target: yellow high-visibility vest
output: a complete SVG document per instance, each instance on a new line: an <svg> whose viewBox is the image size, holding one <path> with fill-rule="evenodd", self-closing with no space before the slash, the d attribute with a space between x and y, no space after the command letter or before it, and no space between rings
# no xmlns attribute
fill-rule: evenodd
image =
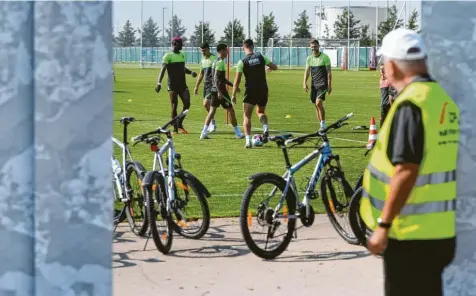
<svg viewBox="0 0 476 296"><path fill-rule="evenodd" d="M424 145L423 158L419 170L419 175L407 201L397 217L393 220L389 233L390 238L401 240L422 240L450 238L455 237L456 183L456 171L459 137L459 109L450 96L435 82L413 82L404 89L393 104L379 133L378 139L372 152L368 167L364 170L363 187L363 196L361 201L360 212L362 219L369 228L375 229L386 199L390 191L390 179L394 174L395 168L387 156L387 149L390 131L393 118L399 105L406 102L411 102L421 109L424 132Z"/></svg>

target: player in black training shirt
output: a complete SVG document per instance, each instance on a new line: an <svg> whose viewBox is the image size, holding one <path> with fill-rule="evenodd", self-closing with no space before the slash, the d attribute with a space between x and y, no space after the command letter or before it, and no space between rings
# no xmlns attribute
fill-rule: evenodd
<svg viewBox="0 0 476 296"><path fill-rule="evenodd" d="M186 83L185 74L190 74L194 77L197 77L196 73L191 71L185 67L185 54L181 51L183 43L181 37L174 37L172 41L173 51L166 53L163 57L163 62L157 85L155 89L157 93L161 90L161 85L166 69L168 76L168 90L172 109L171 116L173 118L177 116L178 99L178 95L183 103L183 111L190 108L190 93ZM174 126L174 132L177 134L179 129L184 135L188 133L183 126L184 117Z"/></svg>
<svg viewBox="0 0 476 296"><path fill-rule="evenodd" d="M237 65L236 72L237 72L234 83L232 96L232 100L235 105L236 101L236 93L240 84L243 73L245 77L245 89L243 101L243 117L244 115L243 126L244 132L246 136L246 141L245 148L251 148L251 116L255 105L258 105L257 114L263 126L264 139L266 143L269 134L267 118L265 114L265 110L268 99L268 88L266 78L266 66L271 70L277 70L277 66L270 61L269 58L258 53L253 52L254 46L252 40L248 39L243 42L242 48L246 55Z"/></svg>

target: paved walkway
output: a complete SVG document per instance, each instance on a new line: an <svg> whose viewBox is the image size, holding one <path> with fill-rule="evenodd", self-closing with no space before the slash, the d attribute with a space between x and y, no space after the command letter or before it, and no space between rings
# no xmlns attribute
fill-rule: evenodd
<svg viewBox="0 0 476 296"><path fill-rule="evenodd" d="M265 261L250 252L242 238L237 219L213 219L207 235L199 240L188 240L175 235L172 250L168 255L164 255L156 249L152 239L148 243L146 250L142 250L146 240L133 235L126 224L119 227L114 237L113 252L114 296L182 296L209 295L228 296L261 295L265 296L280 295L320 295L379 296L383 294L382 260L372 256L362 247L348 244L336 233L326 216L318 215L313 226L309 228L302 227L298 231L298 238L293 240L286 251L273 261Z"/></svg>

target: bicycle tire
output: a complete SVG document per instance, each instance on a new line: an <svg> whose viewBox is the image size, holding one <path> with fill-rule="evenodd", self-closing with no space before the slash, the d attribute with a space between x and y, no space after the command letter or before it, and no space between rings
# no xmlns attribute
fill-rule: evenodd
<svg viewBox="0 0 476 296"><path fill-rule="evenodd" d="M194 232L190 232L177 224L173 218L172 220L172 226L175 232L180 235L186 238L195 239L199 239L204 236L207 232L209 228L210 222L210 212L209 208L208 203L204 194L197 189L193 182L193 176L187 172L187 174L184 174L183 173L175 174L175 179L181 179L183 186L187 188L191 188L194 193L196 194L200 204L203 216L203 222L199 230ZM187 178L187 175L191 175Z"/></svg>
<svg viewBox="0 0 476 296"><path fill-rule="evenodd" d="M152 174L151 179L151 183L144 187L144 195L147 205L147 209L150 232L152 234L152 238L156 247L161 253L166 254L169 252L172 246L173 238L173 232L170 215L166 211L166 197L167 197L162 175L157 171L153 171L146 174ZM164 244L162 241L157 229L156 218L159 213L166 225L167 231L168 234ZM155 208L155 202L157 202L160 212L158 213ZM153 189L153 185L157 185L155 191ZM143 178L147 178L147 175Z"/></svg>
<svg viewBox="0 0 476 296"><path fill-rule="evenodd" d="M118 192L116 192L117 188L117 184L115 182L111 182L113 183L112 190L113 188L113 198L114 202L113 215L113 225L114 227L123 222L127 219L126 212L126 208L124 207L124 203L117 197ZM122 206L120 210L118 210L114 207L116 207L116 202L120 202L121 206Z"/></svg>
<svg viewBox="0 0 476 296"><path fill-rule="evenodd" d="M240 212L240 226L243 237L249 249L257 256L264 259L273 259L283 253L288 246L292 238L296 223L295 213L296 207L296 197L293 191L289 190L286 197L286 202L289 214L287 232L283 239L281 244L274 250L270 251L263 250L257 246L251 237L247 222L248 214L248 207L252 196L256 189L261 185L268 183L278 187L283 193L286 183L284 179L276 175L269 174L264 177L250 183L245 192L242 200Z"/></svg>
<svg viewBox="0 0 476 296"><path fill-rule="evenodd" d="M354 194L361 186L362 188L363 182L363 173L361 173L361 174L357 180L354 186Z"/></svg>
<svg viewBox="0 0 476 296"><path fill-rule="evenodd" d="M352 230L354 234L359 240L360 244L367 248L367 242L372 233L370 229L366 227L364 222L360 216L360 200L361 202L363 188L359 187L352 196L349 208L349 219Z"/></svg>
<svg viewBox="0 0 476 296"><path fill-rule="evenodd" d="M142 221L142 225L136 227L136 220L134 209L135 192L133 192L133 195L127 204L127 208L126 213L129 226L131 230L135 235L139 236L143 236L146 234L148 227L148 217L147 212L145 208L145 201L143 191L142 189L138 196L138 201L140 210L143 217ZM140 163L136 162L126 162L126 179L127 181L126 186L128 191L131 187L130 180L132 173L135 173L139 179L140 188L142 188L142 181L143 181L145 169Z"/></svg>
<svg viewBox="0 0 476 296"><path fill-rule="evenodd" d="M357 245L361 242L354 235L354 233L350 234L345 231L337 220L334 214L334 206L329 205L329 199L327 195L327 190L328 188L331 195L335 195L335 191L330 180L331 176L326 173L322 179L320 188L322 200L327 214L330 221L336 231L344 240L350 244ZM336 181L343 187L346 197L349 201L349 204L353 193L353 190L341 171L338 171L331 177Z"/></svg>

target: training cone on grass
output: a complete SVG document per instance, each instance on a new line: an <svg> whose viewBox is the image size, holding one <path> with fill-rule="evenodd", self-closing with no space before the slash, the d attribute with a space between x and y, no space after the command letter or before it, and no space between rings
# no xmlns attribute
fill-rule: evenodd
<svg viewBox="0 0 476 296"><path fill-rule="evenodd" d="M369 132L368 143L366 147L369 149L373 148L372 147L375 143L377 139L377 131L376 126L375 119L373 116L371 119Z"/></svg>

